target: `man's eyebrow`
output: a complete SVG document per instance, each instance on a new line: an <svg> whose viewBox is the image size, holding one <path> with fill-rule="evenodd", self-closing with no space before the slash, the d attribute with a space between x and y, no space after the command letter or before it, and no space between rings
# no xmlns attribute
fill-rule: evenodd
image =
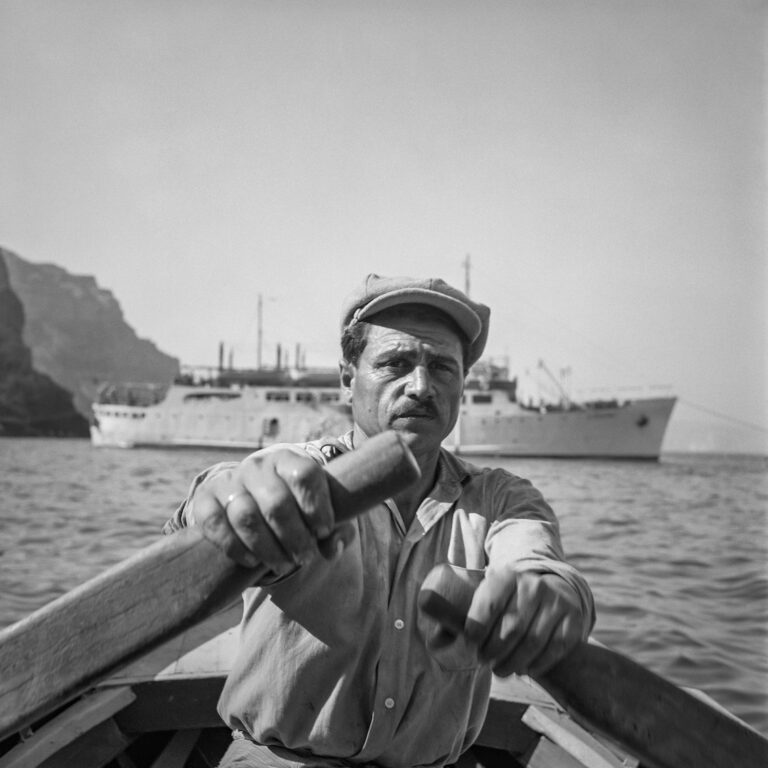
<svg viewBox="0 0 768 768"><path fill-rule="evenodd" d="M385 359L392 356L409 358L409 359L418 357L420 353L419 350L407 344L395 343L396 344L382 348L374 354L373 359L378 360ZM427 357L430 362L438 362L452 364L458 366L458 361L450 354L438 351L431 351L427 350Z"/></svg>
<svg viewBox="0 0 768 768"><path fill-rule="evenodd" d="M429 356L430 360L443 363L449 363L458 366L458 362L454 356L441 353L430 353Z"/></svg>
<svg viewBox="0 0 768 768"><path fill-rule="evenodd" d="M418 354L417 350L409 346L398 344L392 344L391 346L387 346L382 348L376 352L375 357L377 359L385 357L389 357L394 355L401 356L414 356Z"/></svg>

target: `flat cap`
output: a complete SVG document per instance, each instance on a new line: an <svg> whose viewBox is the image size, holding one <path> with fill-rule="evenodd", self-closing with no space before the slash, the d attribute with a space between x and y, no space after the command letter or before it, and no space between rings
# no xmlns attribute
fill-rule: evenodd
<svg viewBox="0 0 768 768"><path fill-rule="evenodd" d="M369 318L385 309L404 304L419 304L434 307L452 318L469 343L468 367L474 364L482 355L487 339L489 327L490 310L487 306L473 301L464 293L438 278L386 277L371 273L365 279L362 284L346 298L343 304L341 324L342 333L352 323Z"/></svg>

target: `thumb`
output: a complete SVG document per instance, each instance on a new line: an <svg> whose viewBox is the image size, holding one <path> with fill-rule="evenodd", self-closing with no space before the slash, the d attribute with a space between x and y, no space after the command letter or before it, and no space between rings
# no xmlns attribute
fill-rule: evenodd
<svg viewBox="0 0 768 768"><path fill-rule="evenodd" d="M355 526L350 520L339 525L333 530L329 536L318 541L318 548L321 554L325 559L332 560L343 552L354 540L356 535L356 530Z"/></svg>

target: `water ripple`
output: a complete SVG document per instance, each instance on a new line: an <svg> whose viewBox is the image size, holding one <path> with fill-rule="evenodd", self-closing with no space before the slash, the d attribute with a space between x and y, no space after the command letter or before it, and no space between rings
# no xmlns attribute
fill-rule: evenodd
<svg viewBox="0 0 768 768"><path fill-rule="evenodd" d="M592 584L598 610L596 638L681 685L699 688L764 733L768 731L768 459L754 457L673 456L658 463L530 460L490 460L530 480L542 490L558 513L566 552ZM7 625L155 540L197 471L223 458L238 458L212 451L127 451L92 448L87 441L4 439L0 445L0 623Z"/></svg>

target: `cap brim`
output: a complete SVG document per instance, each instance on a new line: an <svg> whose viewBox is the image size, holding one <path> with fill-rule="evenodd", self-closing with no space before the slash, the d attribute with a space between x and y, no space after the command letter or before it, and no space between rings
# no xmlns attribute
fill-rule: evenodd
<svg viewBox="0 0 768 768"><path fill-rule="evenodd" d="M480 317L465 304L444 294L426 289L412 288L392 291L374 299L362 308L357 315L357 319L366 319L386 309L406 304L424 304L432 306L448 315L455 321L470 343L474 342L480 334L482 329L482 322Z"/></svg>

